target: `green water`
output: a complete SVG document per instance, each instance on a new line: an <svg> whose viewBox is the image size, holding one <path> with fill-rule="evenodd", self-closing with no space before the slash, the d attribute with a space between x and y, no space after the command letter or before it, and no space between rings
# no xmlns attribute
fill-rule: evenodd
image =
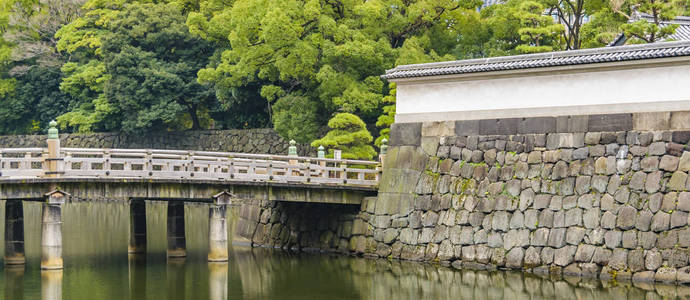
<svg viewBox="0 0 690 300"><path fill-rule="evenodd" d="M646 284L638 285L621 282L615 284L575 278L546 279L518 272L485 272L454 269L426 264L326 255L289 253L271 249L235 247L231 250L229 264L210 264L206 262L208 225L208 207L204 205L188 205L185 209L188 258L177 261L167 261L165 257L165 203L147 202L148 254L143 256L127 256L129 210L127 205L119 203L86 202L65 204L63 212L63 243L64 271L40 272L40 203L24 203L27 263L25 267L13 268L0 266L0 299L264 299L564 299L657 299L690 296L690 287ZM0 201L0 220L4 220L4 201ZM229 216L231 228L236 211L230 210ZM0 249L4 244L4 236L0 235ZM4 222L0 222L0 230L4 231Z"/></svg>

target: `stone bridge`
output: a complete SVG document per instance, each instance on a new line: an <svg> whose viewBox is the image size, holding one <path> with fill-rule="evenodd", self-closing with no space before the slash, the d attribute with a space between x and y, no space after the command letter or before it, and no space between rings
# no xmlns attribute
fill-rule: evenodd
<svg viewBox="0 0 690 300"><path fill-rule="evenodd" d="M42 250L41 269L62 269L61 206L68 201L110 200L129 201L131 218L129 253L146 252L146 214L144 200L168 201L168 257L185 257L184 202L206 202L210 204L209 261L227 261L227 226L225 218L227 206L247 201L272 202L299 202L360 205L365 197L376 194L380 171L379 162L326 158L321 148L316 157L299 157L293 140L288 155L266 155L220 152L173 150L61 148L55 124L51 123L46 148L12 148L0 149L0 199L6 200L5 264L21 264L25 263L22 201L43 201Z"/></svg>

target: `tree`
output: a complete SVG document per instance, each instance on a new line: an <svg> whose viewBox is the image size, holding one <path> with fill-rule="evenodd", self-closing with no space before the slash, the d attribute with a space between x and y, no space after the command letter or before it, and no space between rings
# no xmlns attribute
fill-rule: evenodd
<svg viewBox="0 0 690 300"><path fill-rule="evenodd" d="M373 139L366 127L366 125L360 118L353 114L347 113L337 113L327 124L331 129L323 138L316 140L311 143L312 147L316 147L323 146L329 150L329 156L332 157L334 149L342 150L342 158L349 159L372 159L377 153L370 144Z"/></svg>
<svg viewBox="0 0 690 300"><path fill-rule="evenodd" d="M582 48L582 41L581 30L585 23L585 18L593 15L608 5L606 0L547 0L543 2L550 15L555 15L558 20L557 22L565 27L561 32L564 42L566 50L574 50Z"/></svg>
<svg viewBox="0 0 690 300"><path fill-rule="evenodd" d="M199 129L210 125L209 109L215 102L213 90L196 82L196 72L207 64L213 49L209 43L190 34L185 23L186 17L176 4L131 3L120 11L107 13L118 16L97 30L78 30L71 32L64 31L59 35L68 41L74 36L88 36L87 31L98 33L97 48L86 48L82 55L88 58L86 64L66 64L62 69L70 75L65 79L62 88L71 94L81 96L85 101L75 109L59 118L64 124L77 127L81 130L91 130L95 128L118 129L128 132L147 130L186 129ZM66 44L65 49L76 45L75 51L85 46L77 46L83 39L76 39Z"/></svg>
<svg viewBox="0 0 690 300"><path fill-rule="evenodd" d="M678 26L677 24L667 24L662 26L662 22L672 20L678 15L682 13L682 7L676 0L637 0L631 1L613 0L612 8L617 13L626 17L630 22L622 25L621 28L627 37L634 43L653 43L664 39L673 34ZM640 14L647 14L650 18L645 18Z"/></svg>
<svg viewBox="0 0 690 300"><path fill-rule="evenodd" d="M200 12L191 14L187 20L191 31L212 42L226 44L220 59L198 73L200 82L210 84L218 91L257 85L263 86L260 93L270 108L269 113L276 130L285 137L304 141L316 138L316 129L302 134L305 124L290 121L286 117L307 121L317 129L327 123L327 117L338 111L356 113L369 123L374 123L381 113L382 97L388 93L387 87L379 77L388 68L392 68L397 61L425 62L442 59L450 59L458 36L453 31L462 12L474 11L479 1L426 0L412 1L390 0L353 1L284 0L278 1L258 0L234 1L231 6L216 5L217 1L202 3ZM299 109L285 103L309 104L309 109Z"/></svg>
<svg viewBox="0 0 690 300"><path fill-rule="evenodd" d="M548 52L557 49L559 36L563 31L563 27L559 24L554 24L551 17L543 14L544 8L539 2L530 1L523 1L518 7L518 15L522 26L518 31L520 38L524 43L515 48L522 53Z"/></svg>

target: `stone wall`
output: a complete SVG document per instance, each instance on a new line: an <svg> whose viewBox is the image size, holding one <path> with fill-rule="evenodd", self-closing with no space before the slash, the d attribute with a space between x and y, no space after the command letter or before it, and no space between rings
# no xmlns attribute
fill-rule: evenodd
<svg viewBox="0 0 690 300"><path fill-rule="evenodd" d="M62 147L89 148L136 148L198 150L266 154L287 154L288 142L271 129L248 129L246 130L219 130L197 131L165 132L142 135L115 133L67 134L60 134ZM47 137L43 135L17 135L13 136L0 136L0 148L45 147ZM297 147L300 155L313 155L317 152L307 145L302 145Z"/></svg>
<svg viewBox="0 0 690 300"><path fill-rule="evenodd" d="M259 245L284 246L286 236L302 241L292 246L408 260L436 261L462 268L487 269L499 268L520 269L543 274L551 273L620 280L631 279L638 281L690 282L690 228L688 224L690 208L690 152L686 151L689 134L685 131L630 131L630 123L610 116L585 119L568 119L563 128L572 132L538 133L543 127L533 120L518 120L518 124L528 122L526 133L517 133L518 127L501 126L499 121L470 124L459 122L403 124L393 127L391 146L385 159L378 197L364 200L358 213L349 212L336 218L337 207L326 213L306 213L314 219L306 223L291 219L306 206L300 204L257 204L253 213L244 216L260 226L242 233Z"/></svg>

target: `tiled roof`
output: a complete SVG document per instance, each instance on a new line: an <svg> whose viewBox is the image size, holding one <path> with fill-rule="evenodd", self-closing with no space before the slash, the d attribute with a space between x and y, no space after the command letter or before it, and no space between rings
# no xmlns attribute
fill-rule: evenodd
<svg viewBox="0 0 690 300"><path fill-rule="evenodd" d="M389 79L407 78L433 76L486 72L525 69L562 66L613 62L684 56L690 56L690 41L680 41L676 42L665 42L649 44L635 45L555 52L488 58L424 64L404 65L386 71L382 78Z"/></svg>

